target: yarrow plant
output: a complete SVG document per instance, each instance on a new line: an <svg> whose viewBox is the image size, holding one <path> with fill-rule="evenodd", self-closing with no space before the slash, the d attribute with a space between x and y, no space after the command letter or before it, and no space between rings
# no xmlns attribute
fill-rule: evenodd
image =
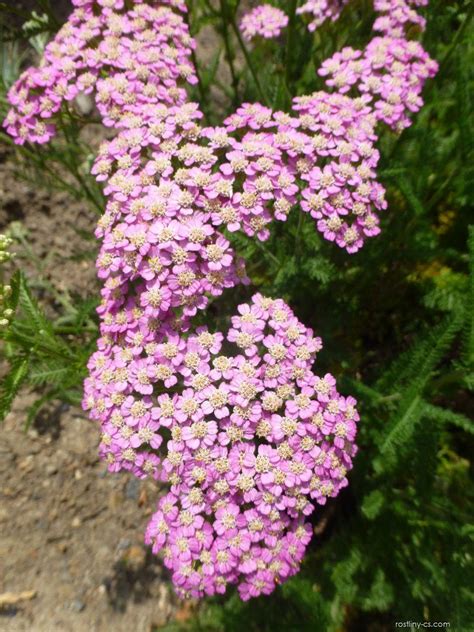
<svg viewBox="0 0 474 632"><path fill-rule="evenodd" d="M95 14L84 24L83 7L77 11L45 52L45 64L38 69L28 70L10 92L10 102L15 105L6 118L7 129L19 144L26 141L45 142L56 132L52 119L64 101L72 101L81 92L96 92L96 103L105 125L122 129L121 150L130 154L115 162L101 150L94 172L100 180L110 179L112 184L104 189L107 195L113 187L131 187L128 177L132 162L138 163L137 148L126 149L132 137L144 137L142 142L167 140L160 152L162 160L169 162L175 153L168 136L144 134L144 129L152 118L159 129L162 119L172 120L176 112L168 112L169 105L186 106L181 115L191 118L189 134L199 134L185 148L202 154L200 158L188 157L188 163L212 173L212 179L206 185L207 206L214 205L220 217L213 213L213 222L266 239L269 234L265 227L273 218L284 220L297 202L314 217L318 229L324 236L350 252L356 252L367 238L379 234L377 212L386 209L383 187L375 181L378 152L372 147L377 139L375 124L378 119L399 130L411 124L408 114L421 108L421 93L425 80L436 72L436 65L416 42L390 36L373 38L364 52L346 48L322 64L319 74L327 77L327 85L346 95L346 100L325 92L294 100L294 109L304 113L297 117L279 112L273 113L259 105L247 106L225 121L224 128L198 130L197 123L202 116L198 104L186 103L186 93L177 80L197 81L189 58L193 45L181 16L162 6L151 16L151 5L138 4L128 19L137 24L136 14L150 17L148 32L154 29L162 35L153 44L145 39L143 46L147 52L136 56L137 71L132 60L135 54L126 43L128 35L117 36L124 17L104 6L101 21ZM147 177L171 174L149 165ZM88 40L101 34L99 46L87 46ZM99 79L99 71L105 66L108 77ZM386 4L376 3L375 8L385 12ZM389 13L392 22L397 20L398 12ZM249 165L249 156L257 162L256 168ZM154 80L148 79L152 70L158 74ZM111 216L108 212L101 223L108 222ZM158 41L165 47L158 54ZM182 169L178 169L178 178L184 178Z"/></svg>
<svg viewBox="0 0 474 632"><path fill-rule="evenodd" d="M316 352L321 349L321 341L302 325L284 302L255 295L250 304L241 305L226 336L200 328L186 338L171 330L152 358L133 360L127 367L132 379L129 387L120 393L124 402L104 426L103 451L112 455L115 468L130 454L134 468L153 468L171 483L171 492L162 498L145 536L155 552L163 550L165 563L173 572L173 580L181 594L202 595L225 591L228 584L237 582L242 599L267 593L297 571L312 531L305 519L313 510L316 503L323 504L347 484L346 474L352 463L357 417L354 399L338 395L332 375L317 378L311 371ZM102 369L95 369L97 390L106 395L109 385L102 380L123 364L119 351L116 358L106 358ZM158 448L164 428L171 433L161 463L156 457L147 462L145 453L134 451L145 444ZM155 400L139 393L152 393L154 384L163 382L173 387ZM225 338L236 351L223 354Z"/></svg>
<svg viewBox="0 0 474 632"><path fill-rule="evenodd" d="M264 105L244 103L218 127L204 126L200 105L188 100L186 86L198 81L191 57L195 46L185 19L186 4L178 0L74 0L75 10L53 41L46 46L40 67L27 69L10 91L6 129L18 144L48 142L55 134L58 114L83 93L91 96L104 125L114 132L101 146L91 171L102 185L108 203L95 231L102 244L96 267L102 283L98 348L89 361L83 406L102 427L100 452L112 471L127 470L141 478L150 475L170 485L148 527L146 537L155 552L162 551L179 594L200 596L223 592L229 584L236 584L243 599L269 593L297 571L312 533L306 516L347 484L347 475L356 451L356 400L339 395L332 375L316 376L311 369L321 344L281 299L268 299L258 294L238 308L227 334L194 325L195 316L225 290L250 281L226 234L239 231L264 242L274 220L285 221L295 205L311 216L322 236L352 254L380 232L378 214L386 208L384 187L377 180L377 123L384 122L398 131L410 124L409 113L419 110L424 81L437 69L419 44L404 38L407 24L425 25L410 8L425 2L373 3L380 15L374 27L384 35L375 37L363 52L346 48L322 64L320 71L330 90L293 98L291 112L273 111ZM243 36L276 37L289 20L281 11L265 5L242 18ZM335 19L344 3L306 3L298 12L312 12L316 26L328 18Z"/></svg>
<svg viewBox="0 0 474 632"><path fill-rule="evenodd" d="M426 25L426 20L412 7L420 7L428 5L428 0L374 0L374 9L381 14L377 19L373 27L375 31L381 32L386 36L397 38L404 38L407 28L412 26L416 26L422 31Z"/></svg>
<svg viewBox="0 0 474 632"><path fill-rule="evenodd" d="M251 41L255 36L260 36L266 39L270 39L278 37L283 29L288 25L288 16L281 10L270 5L265 4L256 7L243 16L240 26L244 39Z"/></svg>

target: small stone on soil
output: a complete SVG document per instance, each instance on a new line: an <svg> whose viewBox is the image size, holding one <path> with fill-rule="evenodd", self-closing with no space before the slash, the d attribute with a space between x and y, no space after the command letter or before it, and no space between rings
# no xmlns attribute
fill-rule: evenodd
<svg viewBox="0 0 474 632"><path fill-rule="evenodd" d="M71 604L71 609L76 612L82 612L85 608L86 606L84 602L78 599L75 599Z"/></svg>
<svg viewBox="0 0 474 632"><path fill-rule="evenodd" d="M127 483L125 487L125 498L133 500L138 500L139 496L140 486L140 481L136 478L131 478Z"/></svg>

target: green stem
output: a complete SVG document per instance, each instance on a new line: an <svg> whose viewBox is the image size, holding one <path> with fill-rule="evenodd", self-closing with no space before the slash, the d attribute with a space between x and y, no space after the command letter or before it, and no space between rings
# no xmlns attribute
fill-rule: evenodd
<svg viewBox="0 0 474 632"><path fill-rule="evenodd" d="M61 24L56 17L53 12L51 8L50 2L43 0L37 0L40 8L43 12L47 14L49 20L54 30L61 28Z"/></svg>
<svg viewBox="0 0 474 632"><path fill-rule="evenodd" d="M263 252L275 263L280 267L281 263L277 257L261 242L257 238L256 244L259 249Z"/></svg>
<svg viewBox="0 0 474 632"><path fill-rule="evenodd" d="M211 16L217 17L219 15L215 8L214 8L209 0L204 0L204 3L209 12Z"/></svg>
<svg viewBox="0 0 474 632"><path fill-rule="evenodd" d="M77 311L73 304L67 291L61 293L57 291L53 284L46 279L46 275L43 260L38 257L30 247L28 242L21 233L15 232L12 236L21 244L26 254L26 258L35 264L39 273L39 278L41 282L41 285L50 291L58 302L60 304L64 307L66 311L74 315Z"/></svg>
<svg viewBox="0 0 474 632"><path fill-rule="evenodd" d="M388 403L399 400L401 398L401 394L399 393L393 393L393 394L385 396L381 396L377 401L376 399L376 404L381 404Z"/></svg>
<svg viewBox="0 0 474 632"><path fill-rule="evenodd" d="M233 100L234 96L234 92L230 89L218 79L214 80L215 85L224 95L232 100Z"/></svg>
<svg viewBox="0 0 474 632"><path fill-rule="evenodd" d="M67 326L59 326L53 328L54 333L60 335L64 335L73 334L80 335L85 333L89 333L98 334L98 327L83 326L85 327Z"/></svg>
<svg viewBox="0 0 474 632"><path fill-rule="evenodd" d="M462 384L465 379L467 373L465 369L454 371L439 377L438 379L432 381L430 385L430 390L436 393L442 388L447 385L456 384Z"/></svg>
<svg viewBox="0 0 474 632"><path fill-rule="evenodd" d="M198 60L196 54L194 50L192 50L191 55L192 62L194 67L198 83L198 89L200 97L201 103L207 123L208 115L208 96L205 91L204 88L201 75L199 68Z"/></svg>
<svg viewBox="0 0 474 632"><path fill-rule="evenodd" d="M39 351L42 352L47 356L55 356L66 360L70 360L74 357L73 353L65 349L61 350L54 346L43 342L39 342L37 338L27 335L21 332L20 328L14 325L13 330L15 337L14 343L17 347L18 342L27 349L29 349L29 356Z"/></svg>
<svg viewBox="0 0 474 632"><path fill-rule="evenodd" d="M250 54L242 37L234 16L228 13L230 22L246 61L248 67L253 79L260 99L262 103L268 106L269 102L265 94L259 79ZM223 5L227 8L227 4L226 0L222 0Z"/></svg>
<svg viewBox="0 0 474 632"><path fill-rule="evenodd" d="M224 42L226 53L226 57L229 67L231 75L233 95L232 99L234 107L238 107L239 103L238 79L235 68L234 61L234 53L232 49L229 33L227 19L228 21L228 14L227 12L228 8L224 0L220 0L220 4L222 25L222 35Z"/></svg>
<svg viewBox="0 0 474 632"><path fill-rule="evenodd" d="M287 88L289 93L292 94L292 52L294 47L294 43L293 45L295 31L296 17L297 0L291 0L289 12L288 11L289 19L286 42L285 57L285 77Z"/></svg>
<svg viewBox="0 0 474 632"><path fill-rule="evenodd" d="M104 210L102 206L96 199L89 187L85 179L80 173L79 167L77 163L77 153L74 149L79 146L79 133L73 116L66 105L66 111L73 135L72 139L68 131L68 125L64 121L62 115L60 115L61 128L66 140L67 152L69 156L68 167L84 192L87 198L97 210L101 215Z"/></svg>
<svg viewBox="0 0 474 632"><path fill-rule="evenodd" d="M8 135L0 134L0 139L14 148L18 153L24 157L28 157L29 161L35 164L38 170L41 169L49 175L57 188L66 191L76 198L76 199L80 197L80 191L72 185L59 176L57 172L47 165L45 161L41 159L41 156L38 151L34 152L25 146L15 146L13 140ZM22 173L21 176L24 180L37 184L37 181Z"/></svg>
<svg viewBox="0 0 474 632"><path fill-rule="evenodd" d="M295 253L298 253L300 249L300 244L301 234L303 219L303 212L301 211L299 212L297 228L295 236L294 249Z"/></svg>
<svg viewBox="0 0 474 632"><path fill-rule="evenodd" d="M98 213L102 215L104 211L103 207L96 199L94 195L88 186L84 177L82 176L77 168L74 168L73 173L74 176L84 191L88 200L98 212Z"/></svg>
<svg viewBox="0 0 474 632"><path fill-rule="evenodd" d="M191 52L191 59L193 64L197 79L197 85L202 109L205 116L206 122L210 123L209 122L208 117L208 96L204 88L197 58L194 48ZM189 33L193 35L192 30L191 21L192 23L191 16L194 8L192 2L188 2L188 12L184 13L184 18L188 27Z"/></svg>
<svg viewBox="0 0 474 632"><path fill-rule="evenodd" d="M450 186L456 174L457 173L453 170L431 197L426 204L426 211L428 212L437 205L442 198L445 192Z"/></svg>

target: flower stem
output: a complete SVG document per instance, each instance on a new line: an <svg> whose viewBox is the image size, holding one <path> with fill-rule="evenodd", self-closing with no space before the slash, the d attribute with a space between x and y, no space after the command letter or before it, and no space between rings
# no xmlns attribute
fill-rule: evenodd
<svg viewBox="0 0 474 632"><path fill-rule="evenodd" d="M236 25L235 17L228 12L228 6L226 0L221 0L223 5L226 9L229 20L243 54L245 58L246 62L255 84L260 99L266 106L269 103L261 84L249 52L243 39L237 24Z"/></svg>
<svg viewBox="0 0 474 632"><path fill-rule="evenodd" d="M238 78L235 69L234 60L234 52L233 52L230 40L228 26L228 9L225 0L220 0L221 15L222 21L222 35L224 42L226 53L226 57L229 67L232 79L233 99L233 104L236 108L239 104Z"/></svg>
<svg viewBox="0 0 474 632"><path fill-rule="evenodd" d="M193 65L197 80L197 88L199 93L200 103L206 120L209 124L208 111L208 95L205 90L203 84L198 61L197 56L193 48L191 51L191 60ZM190 10L184 14L184 19L188 27L189 33L192 34L191 16L193 11L193 3L189 1L188 5Z"/></svg>
<svg viewBox="0 0 474 632"><path fill-rule="evenodd" d="M293 45L295 31L296 17L297 0L291 0L289 12L289 20L286 43L285 56L285 77L287 88L289 93L292 94L291 86L292 82L292 52L294 47L294 43Z"/></svg>

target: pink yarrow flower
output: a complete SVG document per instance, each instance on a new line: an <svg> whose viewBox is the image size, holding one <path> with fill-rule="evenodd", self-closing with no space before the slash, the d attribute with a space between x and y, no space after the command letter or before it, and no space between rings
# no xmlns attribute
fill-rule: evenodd
<svg viewBox="0 0 474 632"><path fill-rule="evenodd" d="M277 8L267 4L263 4L256 7L244 15L241 21L240 26L243 37L249 41L258 36L267 39L277 38L281 32L288 24L288 17L284 12Z"/></svg>

